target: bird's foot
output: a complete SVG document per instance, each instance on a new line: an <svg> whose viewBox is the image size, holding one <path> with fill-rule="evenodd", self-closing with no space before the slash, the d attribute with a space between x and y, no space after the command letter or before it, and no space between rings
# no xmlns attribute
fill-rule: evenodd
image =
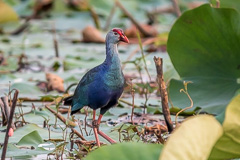
<svg viewBox="0 0 240 160"><path fill-rule="evenodd" d="M99 129L99 124L97 120L93 120L92 123L92 127L95 128Z"/></svg>

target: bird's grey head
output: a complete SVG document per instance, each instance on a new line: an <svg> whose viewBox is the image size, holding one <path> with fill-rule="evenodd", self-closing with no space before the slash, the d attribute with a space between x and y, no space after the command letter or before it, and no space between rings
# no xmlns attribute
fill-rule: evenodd
<svg viewBox="0 0 240 160"><path fill-rule="evenodd" d="M124 43L129 43L129 40L128 39L124 34L122 30L122 29L117 28L113 28L113 29L109 31L106 37L106 39L108 42L109 43L117 44L118 43L121 41L126 42Z"/></svg>

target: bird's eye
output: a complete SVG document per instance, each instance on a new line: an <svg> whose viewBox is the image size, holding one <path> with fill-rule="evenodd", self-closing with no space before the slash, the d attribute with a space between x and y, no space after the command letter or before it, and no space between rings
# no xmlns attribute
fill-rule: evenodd
<svg viewBox="0 0 240 160"><path fill-rule="evenodd" d="M118 33L114 32L114 35L118 35Z"/></svg>

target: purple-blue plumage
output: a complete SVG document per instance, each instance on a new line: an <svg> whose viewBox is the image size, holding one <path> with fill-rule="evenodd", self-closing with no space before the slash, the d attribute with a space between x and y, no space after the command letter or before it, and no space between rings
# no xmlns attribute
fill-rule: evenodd
<svg viewBox="0 0 240 160"><path fill-rule="evenodd" d="M121 41L128 43L129 42L127 38L123 33L122 29L113 29L109 31L106 37L106 58L104 62L98 66L88 71L83 77L76 88L73 96L66 98L64 104L72 106L71 110L71 114L75 113L85 106L89 106L91 108L95 110L100 108L100 114L102 115L110 108L116 105L123 91L124 85L125 80L121 68L121 64L120 60L118 56L117 44Z"/></svg>

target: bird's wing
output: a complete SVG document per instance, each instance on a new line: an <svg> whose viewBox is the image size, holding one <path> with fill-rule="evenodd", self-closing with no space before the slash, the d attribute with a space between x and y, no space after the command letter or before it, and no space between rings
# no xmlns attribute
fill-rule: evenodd
<svg viewBox="0 0 240 160"><path fill-rule="evenodd" d="M98 74L101 69L101 67L99 66L97 66L87 72L82 78L78 85L78 87L82 87L88 85L93 82L97 80L95 79L98 79Z"/></svg>
<svg viewBox="0 0 240 160"><path fill-rule="evenodd" d="M99 72L101 69L101 67L99 66L96 67L90 70L83 76L78 85L73 96L72 107L72 113L74 113L76 111L89 104L88 99L88 95L89 89L94 82L98 81L99 77L100 79Z"/></svg>

